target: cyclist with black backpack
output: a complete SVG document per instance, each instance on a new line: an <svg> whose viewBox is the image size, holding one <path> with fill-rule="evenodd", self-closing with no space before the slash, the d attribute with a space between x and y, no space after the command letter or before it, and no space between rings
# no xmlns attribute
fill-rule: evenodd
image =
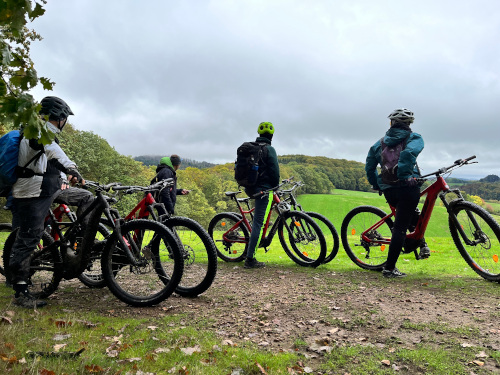
<svg viewBox="0 0 500 375"><path fill-rule="evenodd" d="M247 195L255 200L255 208L251 233L248 245L244 268L250 269L255 268L261 268L265 266L265 263L259 262L255 259L255 253L261 239L264 221L269 212L273 198L273 191L265 192L265 191L277 186L280 181L280 174L278 160L276 151L271 145L272 140L275 129L273 124L269 122L263 122L259 124L257 131L259 135L254 143L258 144L261 150L257 168L256 180L245 186L245 191Z"/></svg>
<svg viewBox="0 0 500 375"><path fill-rule="evenodd" d="M396 264L405 242L406 232L416 220L418 213L417 207L420 196L420 189L416 179L420 174L417 164L417 158L425 146L421 134L413 133L410 127L414 120L414 113L404 107L393 111L388 117L390 121L390 128L381 139L376 142L370 149L366 161L365 169L367 178L373 189L381 191L390 205L395 207L396 211L391 242L389 248L387 262L382 272L384 277L393 278L407 276L396 268ZM420 258L426 258L431 254L423 238L420 244ZM377 165L381 165L381 174L377 172Z"/></svg>

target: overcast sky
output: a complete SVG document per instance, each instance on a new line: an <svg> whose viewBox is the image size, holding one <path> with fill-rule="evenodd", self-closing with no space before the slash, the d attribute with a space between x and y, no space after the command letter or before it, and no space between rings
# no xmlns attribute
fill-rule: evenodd
<svg viewBox="0 0 500 375"><path fill-rule="evenodd" d="M30 25L45 38L32 45L32 56L38 73L57 83L52 93L38 89L32 92L39 101L46 95L58 95L69 103L76 115L70 119L77 129L91 131L103 137L120 153L131 156L176 153L186 158L217 163L233 162L236 148L244 141L254 139L259 122L270 120L276 127L273 143L279 155L302 154L360 161L364 163L368 149L389 127L387 116L394 108L406 107L415 112L416 120L411 127L425 139L425 148L418 160L424 174L475 153L479 163L461 168L453 176L473 176L500 175L500 77L500 2L496 0L359 0L232 0L199 1L115 0L51 0L45 5L46 13Z"/></svg>

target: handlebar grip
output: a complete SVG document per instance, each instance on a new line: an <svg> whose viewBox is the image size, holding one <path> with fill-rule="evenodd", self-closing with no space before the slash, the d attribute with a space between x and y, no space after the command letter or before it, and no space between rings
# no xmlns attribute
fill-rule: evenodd
<svg viewBox="0 0 500 375"><path fill-rule="evenodd" d="M476 155L472 155L474 156L471 156L463 160L466 162L476 158Z"/></svg>

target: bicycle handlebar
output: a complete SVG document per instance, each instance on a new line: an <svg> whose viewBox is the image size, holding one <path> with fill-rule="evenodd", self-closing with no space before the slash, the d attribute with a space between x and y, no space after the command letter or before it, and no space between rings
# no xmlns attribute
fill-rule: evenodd
<svg viewBox="0 0 500 375"><path fill-rule="evenodd" d="M142 191L161 190L169 186L173 186L174 182L173 178L169 178L169 179L162 180L148 186L118 186L113 188L113 190L120 191L124 191L124 194L131 194L138 191Z"/></svg>
<svg viewBox="0 0 500 375"><path fill-rule="evenodd" d="M443 167L434 172L424 175L417 179L418 180L425 180L425 178L431 176L436 175L434 176L439 176L449 171L470 163L468 162L476 158L476 156L474 155L464 159L457 159L454 163L453 165L447 167Z"/></svg>

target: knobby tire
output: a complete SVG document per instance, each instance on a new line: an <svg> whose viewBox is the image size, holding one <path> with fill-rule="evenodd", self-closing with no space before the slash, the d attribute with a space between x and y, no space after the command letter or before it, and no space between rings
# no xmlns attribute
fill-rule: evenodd
<svg viewBox="0 0 500 375"><path fill-rule="evenodd" d="M41 239L35 250L31 253L29 262L30 266L29 285L29 292L36 298L46 298L56 291L63 276L62 262L59 251L56 247L46 248L55 241L48 233L44 231ZM3 258L7 280L11 282L11 277L9 269L10 257L14 243L16 239L18 229L14 229L8 237L4 247Z"/></svg>
<svg viewBox="0 0 500 375"><path fill-rule="evenodd" d="M250 235L246 226L242 223L227 235L228 239L223 241L223 235L237 223L241 220L241 216L233 213L226 212L215 215L210 222L208 228L208 232L211 238L213 239L218 257L227 262L240 262L245 259Z"/></svg>
<svg viewBox="0 0 500 375"><path fill-rule="evenodd" d="M311 267L316 267L323 263L327 250L325 238L320 228L316 222L304 212L298 211L289 211L281 214L278 233L281 244L287 255L296 263L302 266Z"/></svg>
<svg viewBox="0 0 500 375"><path fill-rule="evenodd" d="M361 234L366 230L371 227L387 215L383 210L373 206L359 206L350 211L343 220L341 228L341 237L343 246L348 256L355 264L364 269L377 271L381 271L387 261L388 245L381 245L375 242L369 243L362 241ZM367 235L374 240L381 237L391 238L392 234L393 220L389 218L379 227Z"/></svg>
<svg viewBox="0 0 500 375"><path fill-rule="evenodd" d="M111 292L122 301L132 306L142 307L155 305L167 299L175 290L181 280L184 266L181 245L172 232L164 225L155 221L139 219L129 221L121 225L121 235L124 239L128 247L133 253L138 265L133 265L114 232L108 239L102 255L101 262L106 283Z"/></svg>
<svg viewBox="0 0 500 375"><path fill-rule="evenodd" d="M312 218L320 227L325 237L327 244L327 254L323 262L324 264L328 263L334 259L338 253L340 242L339 236L335 227L332 222L323 215L316 212L306 212L306 214Z"/></svg>
<svg viewBox="0 0 500 375"><path fill-rule="evenodd" d="M500 282L500 227L493 217L485 210L472 202L464 201L455 201L450 203L450 209L457 218L460 226L468 239L475 243L468 245L458 229L452 215L449 216L449 224L450 232L454 242L460 253L469 266L479 275L485 279L491 281ZM474 226L474 221L477 223L478 227Z"/></svg>
<svg viewBox="0 0 500 375"><path fill-rule="evenodd" d="M217 270L217 254L215 245L212 239L202 226L194 220L186 217L171 217L163 222L178 238L182 245L182 251L184 263L183 277L175 290L176 294L186 297L195 297L206 291L212 284L215 278Z"/></svg>

